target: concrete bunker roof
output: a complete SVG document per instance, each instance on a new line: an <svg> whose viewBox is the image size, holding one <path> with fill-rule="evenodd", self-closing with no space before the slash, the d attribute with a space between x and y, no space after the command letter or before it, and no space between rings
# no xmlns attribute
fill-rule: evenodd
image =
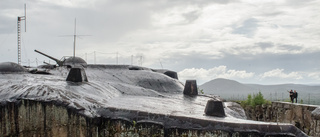
<svg viewBox="0 0 320 137"><path fill-rule="evenodd" d="M20 65L16 63L10 62L2 62L4 63L0 63L0 73L23 73L27 72L27 69L26 69Z"/></svg>

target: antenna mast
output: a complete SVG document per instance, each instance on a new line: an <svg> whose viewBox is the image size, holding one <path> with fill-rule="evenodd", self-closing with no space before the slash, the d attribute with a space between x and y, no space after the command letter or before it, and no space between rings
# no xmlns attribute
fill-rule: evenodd
<svg viewBox="0 0 320 137"><path fill-rule="evenodd" d="M73 57L75 57L75 53L76 39L76 19L75 17L75 21L74 32L74 42L73 53Z"/></svg>
<svg viewBox="0 0 320 137"><path fill-rule="evenodd" d="M76 50L76 38L80 36L92 36L90 35L77 35L76 32L76 19L75 17L74 26L74 34L72 35L61 35L64 36L73 36L74 40L73 43L74 41L73 46L73 58L75 58Z"/></svg>
<svg viewBox="0 0 320 137"><path fill-rule="evenodd" d="M21 21L24 20L25 20L25 33L26 31L26 4L24 4L24 16L18 16L17 21L17 40L18 56L18 64L21 65Z"/></svg>

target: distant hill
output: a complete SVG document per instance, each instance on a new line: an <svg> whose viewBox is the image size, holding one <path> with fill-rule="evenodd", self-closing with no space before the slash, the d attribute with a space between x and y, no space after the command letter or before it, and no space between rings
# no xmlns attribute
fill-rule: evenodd
<svg viewBox="0 0 320 137"><path fill-rule="evenodd" d="M204 84L199 86L200 89L203 89L204 93L208 94L212 94L219 95L223 97L231 95L246 94L253 93L255 90L256 92L255 88L252 87L238 82L237 81L225 79L219 78L220 79L215 79L205 83Z"/></svg>
<svg viewBox="0 0 320 137"><path fill-rule="evenodd" d="M302 99L305 101L309 101L314 98L319 97L320 97L320 87L319 85L315 85L311 86L312 85L292 84L288 84L270 85L248 84L239 83L239 82L233 80L218 78L205 83L199 86L200 90L201 88L205 94L211 94L218 95L226 99L234 98L238 99L242 99L247 97L248 94L257 93L260 91L264 96L266 99L275 100L281 100L288 99L289 95L287 91L292 89L297 91L298 93L298 99Z"/></svg>

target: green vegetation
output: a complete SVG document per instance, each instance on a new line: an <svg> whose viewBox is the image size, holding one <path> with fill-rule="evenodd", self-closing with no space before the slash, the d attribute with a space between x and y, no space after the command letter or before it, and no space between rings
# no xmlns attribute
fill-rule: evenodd
<svg viewBox="0 0 320 137"><path fill-rule="evenodd" d="M203 89L198 88L198 91L202 94L204 94Z"/></svg>
<svg viewBox="0 0 320 137"><path fill-rule="evenodd" d="M133 120L133 127L137 126L136 125L136 121Z"/></svg>
<svg viewBox="0 0 320 137"><path fill-rule="evenodd" d="M241 101L240 102L241 106L243 107L247 106L251 106L256 107L254 106L265 104L271 104L271 102L265 99L264 98L261 92L257 93L259 94L252 94L254 95L249 94L247 98L247 100Z"/></svg>

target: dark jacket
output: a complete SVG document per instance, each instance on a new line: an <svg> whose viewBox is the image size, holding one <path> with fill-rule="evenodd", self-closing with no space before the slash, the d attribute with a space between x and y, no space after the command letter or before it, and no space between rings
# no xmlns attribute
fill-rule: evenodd
<svg viewBox="0 0 320 137"><path fill-rule="evenodd" d="M293 97L294 92L292 91L289 92L291 98L292 97Z"/></svg>
<svg viewBox="0 0 320 137"><path fill-rule="evenodd" d="M294 98L297 98L298 97L298 93L296 92L294 92L293 95Z"/></svg>

